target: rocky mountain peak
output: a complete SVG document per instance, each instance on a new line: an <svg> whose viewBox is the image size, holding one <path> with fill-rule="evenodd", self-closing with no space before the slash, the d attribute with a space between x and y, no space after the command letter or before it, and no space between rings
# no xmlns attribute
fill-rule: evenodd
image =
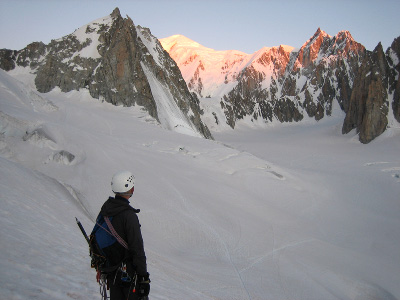
<svg viewBox="0 0 400 300"><path fill-rule="evenodd" d="M336 39L340 41L345 40L349 41L350 42L355 43L355 41L352 36L350 32L346 30L344 30L340 31L336 36Z"/></svg>
<svg viewBox="0 0 400 300"><path fill-rule="evenodd" d="M312 44L316 42L320 41L326 38L330 38L332 37L320 28L318 28L316 32L315 32L313 36L306 44Z"/></svg>
<svg viewBox="0 0 400 300"><path fill-rule="evenodd" d="M319 48L324 41L327 40L331 39L332 37L324 31L319 28L318 28L316 32L314 34L302 47L307 48L312 47Z"/></svg>
<svg viewBox="0 0 400 300"><path fill-rule="evenodd" d="M314 63L318 63L320 58L326 58L334 56L340 56L340 57L352 55L362 55L365 51L365 47L355 41L349 31L340 31L334 38L319 28L310 40L308 40L300 49L296 65L296 68L300 66L306 68Z"/></svg>
<svg viewBox="0 0 400 300"><path fill-rule="evenodd" d="M299 52L298 59L297 58L298 64L296 65L300 65L304 67L308 67L311 64L317 59L320 52L321 47L328 42L331 38L327 33L318 28L318 29L312 37L312 38L307 41L301 48Z"/></svg>
<svg viewBox="0 0 400 300"><path fill-rule="evenodd" d="M114 19L117 18L121 18L121 16L120 11L118 7L116 7L113 11L110 16Z"/></svg>
<svg viewBox="0 0 400 300"><path fill-rule="evenodd" d="M352 36L349 31L341 31L334 37L333 42L334 46L332 47L333 53L337 53L341 52L341 54L345 56L356 55L362 55L364 54L366 50L364 46L354 40Z"/></svg>
<svg viewBox="0 0 400 300"><path fill-rule="evenodd" d="M24 50L13 52L0 50L1 63L0 68L11 70L18 66L24 67L36 74L35 81L36 87L39 92L46 93L58 86L64 93L73 90L88 89L92 97L118 105L130 106L137 105L144 107L151 115L166 127L174 130L193 131L207 138L212 138L209 130L202 122L200 116L202 112L199 107L198 99L189 92L178 68L175 63L164 50L156 38L152 36L150 31L140 27L136 27L130 17L122 18L119 9L115 8L110 15L96 20L78 29L71 34L57 40L53 40L47 45L36 43L29 45ZM164 110L168 106L172 106L178 115L170 118ZM161 103L163 100L171 103Z"/></svg>

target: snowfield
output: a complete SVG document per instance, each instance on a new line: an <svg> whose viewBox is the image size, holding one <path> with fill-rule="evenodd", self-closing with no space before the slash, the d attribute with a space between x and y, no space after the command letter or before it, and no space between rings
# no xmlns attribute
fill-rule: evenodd
<svg viewBox="0 0 400 300"><path fill-rule="evenodd" d="M400 126L394 126L368 145L359 144L356 134L341 135L341 126L344 116L339 112L318 122L306 121L296 124L271 124L254 126L243 121L235 130L226 129L213 132L216 141L209 140L166 130L139 107L116 107L91 98L87 91L62 93L57 89L44 95L32 90L32 77L19 70L10 75L0 70L0 282L0 299L100 299L99 289L90 261L87 244L75 222L77 216L87 231L91 231L94 219L104 201L111 195L110 180L115 171L127 169L135 173L136 183L131 205L142 210L139 215L151 280L150 299L199 299L344 300L400 300Z"/></svg>

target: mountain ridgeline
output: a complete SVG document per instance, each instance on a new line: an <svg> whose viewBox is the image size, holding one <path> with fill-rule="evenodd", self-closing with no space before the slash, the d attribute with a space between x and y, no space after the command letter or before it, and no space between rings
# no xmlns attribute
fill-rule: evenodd
<svg viewBox="0 0 400 300"><path fill-rule="evenodd" d="M15 51L6 49L0 50L0 67L8 72L21 67L35 75L35 84L38 91L44 93L48 92L58 86L62 92L68 92L72 90L88 89L92 97L117 105L131 106L138 105L147 110L150 115L163 124L159 114L166 115L171 112L160 112L164 106L178 115L181 120L175 125L171 119L167 126L172 128L186 125L186 129L206 138L212 138L211 133L201 119L201 113L197 96L189 92L176 64L164 50L158 41L147 28L136 26L130 18L122 18L117 7L111 15L92 22L78 29L73 33L57 40L53 40L47 45L41 42L36 42L19 51ZM160 99L155 98L155 94L160 98L160 89L165 100L172 102L160 104Z"/></svg>
<svg viewBox="0 0 400 300"><path fill-rule="evenodd" d="M333 37L319 29L298 51L288 46L264 48L250 55L237 51L216 51L202 46L182 36L174 36L160 40L163 46L177 62L188 85L189 89L200 97L216 98L219 104L214 110L222 109L225 122L234 129L237 122L248 117L253 121L272 122L276 120L280 122L298 122L307 117L319 120L332 114L333 105L335 101L346 114L342 129L344 135L355 128L359 134L359 140L363 143L368 143L381 134L392 125L399 127L396 123L400 121L400 83L399 79L400 65L400 37L394 40L390 48L385 53L380 43L373 51L366 50L364 46L356 42L348 31L342 31ZM215 122L222 122L217 119L218 112L214 111Z"/></svg>
<svg viewBox="0 0 400 300"><path fill-rule="evenodd" d="M143 107L153 117L170 130L190 131L205 138L213 138L209 128L226 124L233 128L243 119L259 123L278 122L298 122L307 118L321 119L332 114L336 102L345 115L342 129L343 135L356 128L361 143L368 143L392 126L397 126L400 121L400 37L396 39L385 53L380 43L372 52L367 50L353 39L349 31L343 31L332 37L320 29L297 51L289 46L264 48L250 55L239 51L215 51L179 35L159 40L152 35L149 29L136 26L130 18L122 18L117 7L111 15L94 21L78 29L74 33L48 43L35 42L20 51L4 49L0 50L0 68L18 74L23 70L35 76L34 82L39 92L46 93L58 86L64 93L73 90L87 89L92 97L117 105L131 106L136 105Z"/></svg>

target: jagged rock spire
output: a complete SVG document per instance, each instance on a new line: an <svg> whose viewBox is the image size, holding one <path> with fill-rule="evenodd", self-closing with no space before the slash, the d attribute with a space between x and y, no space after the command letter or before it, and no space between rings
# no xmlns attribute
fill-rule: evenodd
<svg viewBox="0 0 400 300"><path fill-rule="evenodd" d="M116 7L111 14L111 17L114 18L121 17L120 11L118 7Z"/></svg>

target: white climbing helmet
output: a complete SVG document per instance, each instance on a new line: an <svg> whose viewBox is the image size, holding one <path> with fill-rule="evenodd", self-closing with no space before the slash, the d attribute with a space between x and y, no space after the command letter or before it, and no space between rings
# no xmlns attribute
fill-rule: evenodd
<svg viewBox="0 0 400 300"><path fill-rule="evenodd" d="M115 193L125 193L131 189L134 185L134 181L135 179L132 173L128 171L121 171L116 173L115 173L112 178L111 185L112 191Z"/></svg>

